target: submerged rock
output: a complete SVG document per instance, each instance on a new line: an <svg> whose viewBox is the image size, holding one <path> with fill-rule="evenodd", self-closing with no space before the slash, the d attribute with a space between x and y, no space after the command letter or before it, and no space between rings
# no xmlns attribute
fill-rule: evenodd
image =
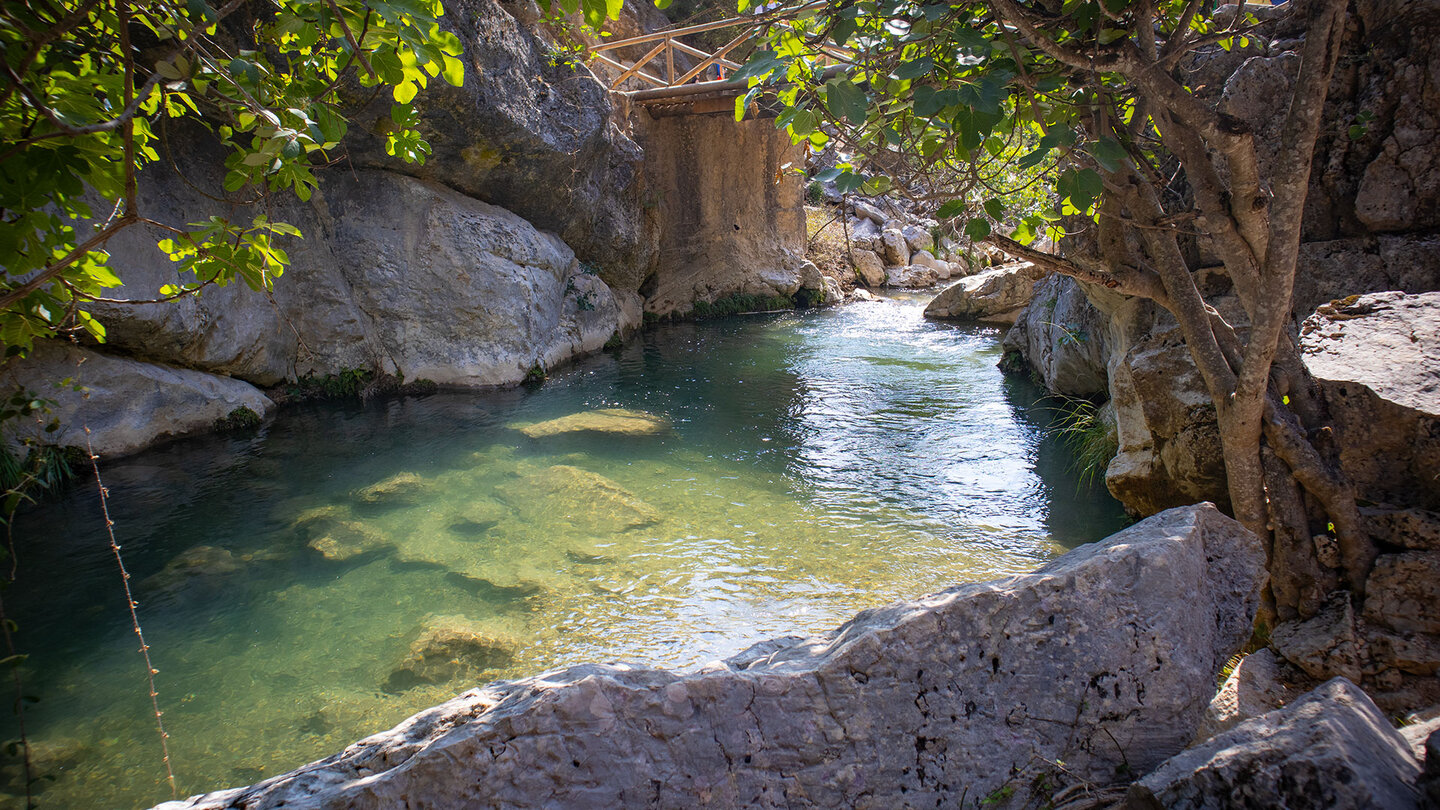
<svg viewBox="0 0 1440 810"><path fill-rule="evenodd" d="M296 517L291 525L306 541L307 546L331 561L344 561L375 551L392 548L394 544L380 532L355 519L349 509L331 504L306 510Z"/></svg>
<svg viewBox="0 0 1440 810"><path fill-rule="evenodd" d="M1029 575L953 588L925 598L863 613L827 636L783 639L686 675L628 665L586 665L470 691L327 759L253 785L161 805L169 810L300 806L312 808L453 807L935 807L995 795L998 808L1025 806L1033 780L1110 782L1123 764L1146 771L1182 749L1194 733L1220 665L1248 638L1264 575L1264 550L1254 536L1207 504L1165 512L1097 544L1086 545Z"/></svg>
<svg viewBox="0 0 1440 810"><path fill-rule="evenodd" d="M372 505L407 505L414 504L427 487L426 481L413 472L402 472L358 490L355 497L362 503Z"/></svg>
<svg viewBox="0 0 1440 810"><path fill-rule="evenodd" d="M1352 808L1399 810L1419 807L1419 795L1414 785L1421 771L1404 740L1362 690L1342 678L1333 679L1282 709L1255 718L1167 761L1131 789L1130 808L1308 807L1341 810Z"/></svg>
<svg viewBox="0 0 1440 810"><path fill-rule="evenodd" d="M668 432L671 424L662 417L642 411L620 408L608 408L574 414L537 423L516 427L520 432L529 438L541 438L565 434L588 432L627 436L651 436Z"/></svg>
<svg viewBox="0 0 1440 810"><path fill-rule="evenodd" d="M410 644L408 654L391 673L385 685L386 691L396 692L422 684L442 683L463 677L473 678L486 671L510 665L520 645L519 641L508 634L462 616L442 615L426 617L418 637Z"/></svg>
<svg viewBox="0 0 1440 810"><path fill-rule="evenodd" d="M243 567L242 560L226 549L208 545L200 545L189 548L168 561L162 570L140 582L140 592L164 598L177 596L193 587L213 587L217 580L237 574Z"/></svg>
<svg viewBox="0 0 1440 810"><path fill-rule="evenodd" d="M330 561L345 561L375 551L392 548L393 544L383 535L358 521L333 521L325 525L320 534L309 540L307 545Z"/></svg>
<svg viewBox="0 0 1440 810"><path fill-rule="evenodd" d="M660 512L607 477L570 465L555 465L496 488L500 496L516 510L523 520L533 522L544 521L567 524L581 532L593 534L613 534L653 524L660 520Z"/></svg>

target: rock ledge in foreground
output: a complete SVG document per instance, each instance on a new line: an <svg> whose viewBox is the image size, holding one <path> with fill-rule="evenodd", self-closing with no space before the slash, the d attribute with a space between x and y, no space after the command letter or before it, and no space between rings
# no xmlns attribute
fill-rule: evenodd
<svg viewBox="0 0 1440 810"><path fill-rule="evenodd" d="M995 806L1023 806L1028 785L1058 758L1075 777L1111 783L1125 764L1143 773L1183 749L1194 733L1224 662L1248 637L1263 578L1264 553L1256 537L1206 503L1162 513L1096 544L1087 545L1028 575L952 588L921 599L863 612L829 635L768 641L731 659L685 675L628 665L586 665L472 690L328 758L258 784L161 805L166 810L214 808L565 807L935 807L974 802L1008 785L1014 791Z"/></svg>

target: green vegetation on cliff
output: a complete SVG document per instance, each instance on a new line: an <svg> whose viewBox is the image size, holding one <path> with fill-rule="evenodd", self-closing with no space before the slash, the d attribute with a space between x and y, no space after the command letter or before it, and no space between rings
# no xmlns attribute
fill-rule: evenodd
<svg viewBox="0 0 1440 810"><path fill-rule="evenodd" d="M24 354L38 338L82 331L103 342L106 329L86 310L122 281L108 264L107 241L124 230L143 227L176 264L176 281L151 292L161 302L239 280L256 291L268 291L289 262L282 238L301 236L296 228L261 215L234 220L216 216L199 222L161 222L138 205L143 168L162 161L173 166L169 133L187 122L210 131L226 154L220 185L208 187L199 178L186 178L202 194L241 206L263 203L271 193L292 193L305 201L317 185L313 170L342 156L337 150L347 131L347 86L388 91L394 101L386 128L386 152L406 162L422 162L429 151L410 102L434 78L459 86L465 74L459 39L439 28L440 0L390 0L386 2L287 0L264 4L118 0L117 3L0 3L0 57L5 75L0 97L0 278L0 341L7 355Z"/></svg>

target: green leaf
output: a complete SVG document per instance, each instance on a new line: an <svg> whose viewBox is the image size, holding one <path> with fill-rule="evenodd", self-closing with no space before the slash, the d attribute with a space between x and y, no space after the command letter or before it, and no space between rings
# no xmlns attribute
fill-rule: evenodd
<svg viewBox="0 0 1440 810"><path fill-rule="evenodd" d="M1098 164L1107 171L1114 172L1119 170L1127 158L1127 154L1123 146L1111 138L1102 138L1093 145L1092 154Z"/></svg>
<svg viewBox="0 0 1440 810"><path fill-rule="evenodd" d="M775 51L766 49L755 52L742 68L733 74L732 79L736 81L747 80L753 78L760 78L773 71L783 68L783 63L779 60Z"/></svg>
<svg viewBox="0 0 1440 810"><path fill-rule="evenodd" d="M444 66L441 75L444 80L449 84L456 87L463 86L465 73L463 60L452 56L443 56Z"/></svg>
<svg viewBox="0 0 1440 810"><path fill-rule="evenodd" d="M936 213L936 219L945 220L951 219L965 212L967 207L965 201L960 199L953 199L942 204Z"/></svg>
<svg viewBox="0 0 1440 810"><path fill-rule="evenodd" d="M846 77L836 77L825 84L825 98L827 107L834 116L841 117L855 125L863 124L866 119L868 100L864 92Z"/></svg>
<svg viewBox="0 0 1440 810"><path fill-rule="evenodd" d="M987 215L991 218L997 221L1001 219L1005 208L1004 204L999 198L992 198L985 201L983 207Z"/></svg>
<svg viewBox="0 0 1440 810"><path fill-rule="evenodd" d="M968 221L964 229L964 233L970 238L972 242L981 242L991 234L991 225L989 221L982 217L977 217Z"/></svg>
<svg viewBox="0 0 1440 810"><path fill-rule="evenodd" d="M934 71L935 65L933 58L926 56L903 64L892 73L897 79L908 80L927 75Z"/></svg>
<svg viewBox="0 0 1440 810"><path fill-rule="evenodd" d="M414 98L418 92L418 85L413 81L404 81L395 85L392 92L394 100L397 104L409 104Z"/></svg>

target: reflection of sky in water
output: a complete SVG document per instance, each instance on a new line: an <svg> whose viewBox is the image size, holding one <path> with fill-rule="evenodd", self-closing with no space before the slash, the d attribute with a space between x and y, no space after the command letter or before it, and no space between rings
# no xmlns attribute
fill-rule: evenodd
<svg viewBox="0 0 1440 810"><path fill-rule="evenodd" d="M926 323L918 299L855 305L844 310L669 326L616 354L593 358L553 377L543 388L292 409L256 437L206 437L104 465L113 510L158 668L161 700L182 785L188 792L247 782L297 766L486 679L519 676L586 660L626 660L675 667L697 666L771 636L828 631L861 609L948 586L1034 568L1065 546L1100 536L1120 526L1118 507L1100 492L1077 490L1028 383L1003 379L997 370L999 330ZM56 777L41 796L49 806L135 806L165 799L146 694L137 687L138 661L93 496L85 489L22 520L22 578L5 605L19 615L28 686L41 697L26 718ZM513 663L409 689L384 689L428 617L456 616L513 645ZM650 438L579 436L527 440L510 426L605 407L636 408L667 416L675 430ZM343 563L320 558L304 516L317 514L376 547ZM398 474L418 476L423 492L405 503L366 507L354 492ZM637 528L604 528L628 507L588 489L597 474L659 517ZM208 556L212 567L179 576L164 569L186 555ZM558 468L580 494L538 496Z"/></svg>

